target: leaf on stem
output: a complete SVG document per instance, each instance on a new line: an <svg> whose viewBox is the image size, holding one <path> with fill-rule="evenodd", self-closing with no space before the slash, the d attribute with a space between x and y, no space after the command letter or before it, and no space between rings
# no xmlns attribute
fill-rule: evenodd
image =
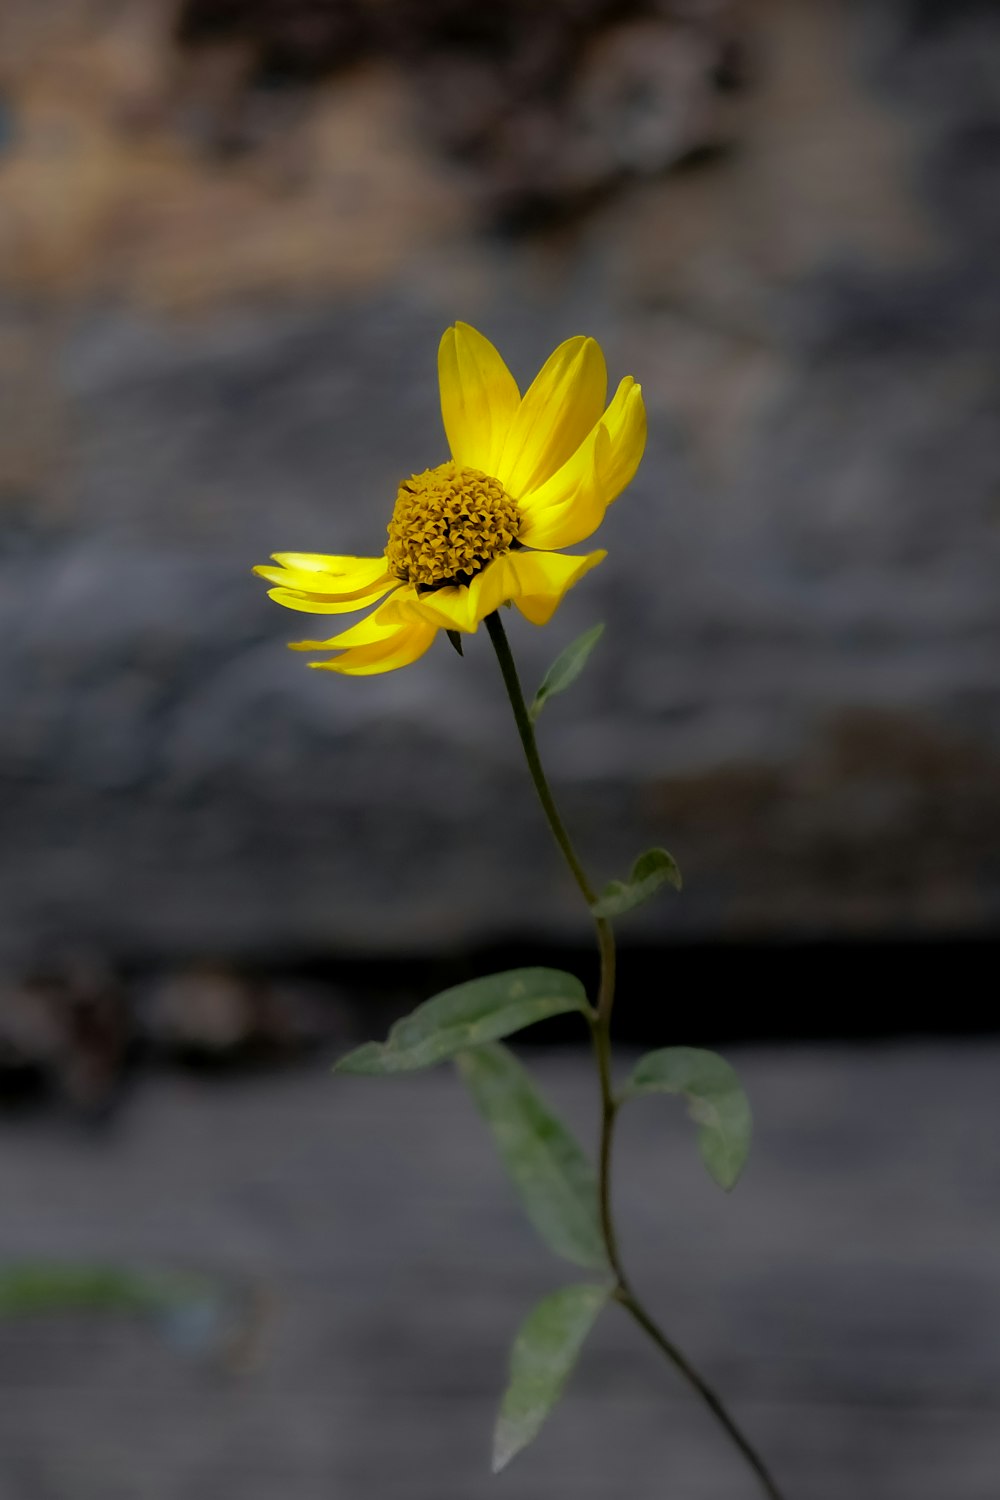
<svg viewBox="0 0 1000 1500"><path fill-rule="evenodd" d="M381 1075L422 1069L469 1049L511 1034L535 1022L573 1010L588 1011L584 988L575 975L547 968L526 968L490 975L444 991L423 1004L392 1027L385 1043L370 1042L348 1054L335 1065L335 1072L370 1075Z"/></svg>
<svg viewBox="0 0 1000 1500"><path fill-rule="evenodd" d="M637 1064L627 1085L626 1096L656 1092L679 1094L688 1100L690 1117L699 1125L699 1145L705 1166L715 1181L727 1191L735 1185L748 1157L752 1130L752 1118L749 1103L735 1071L720 1055L708 1050L686 1047L670 1047L647 1053Z"/></svg>
<svg viewBox="0 0 1000 1500"><path fill-rule="evenodd" d="M581 673L594 647L606 628L602 623L593 627L570 644L559 656L546 673L529 709L529 717L534 722L549 698L565 691Z"/></svg>
<svg viewBox="0 0 1000 1500"><path fill-rule="evenodd" d="M591 1164L574 1138L548 1107L525 1070L504 1045L494 1044L461 1054L456 1063L476 1105L493 1134L497 1149L532 1224L550 1249L571 1262L589 1268L606 1269L608 1262L600 1228L597 1183Z"/></svg>
<svg viewBox="0 0 1000 1500"><path fill-rule="evenodd" d="M610 881L590 908L597 917L617 917L651 898L665 883L680 891L682 887L681 874L676 862L668 852L661 848L652 848L638 857L627 881Z"/></svg>
<svg viewBox="0 0 1000 1500"><path fill-rule="evenodd" d="M493 1470L496 1474L535 1438L563 1391L584 1342L612 1292L608 1286L581 1284L560 1289L537 1304L520 1328L511 1351L510 1376L494 1432Z"/></svg>

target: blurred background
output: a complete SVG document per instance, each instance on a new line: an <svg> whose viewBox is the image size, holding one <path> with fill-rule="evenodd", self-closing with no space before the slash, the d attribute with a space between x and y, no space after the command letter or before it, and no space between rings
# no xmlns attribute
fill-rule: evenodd
<svg viewBox="0 0 1000 1500"><path fill-rule="evenodd" d="M1000 8L991 0L185 0L4 0L0 20L0 1185L0 1500L355 1497L446 1500L493 1494L734 1500L754 1489L690 1399L612 1316L599 1329L565 1404L538 1445L498 1482L485 1473L489 1426L513 1327L562 1273L535 1246L450 1073L383 1083L329 1079L330 1058L449 982L530 961L594 972L586 924L535 806L485 637L383 678L341 682L286 652L302 623L271 605L249 569L272 551L378 552L398 480L445 457L435 378L439 333L460 317L495 340L523 385L559 340L586 331L644 385L651 427L645 465L601 532L610 559L575 590L545 632L512 619L514 646L529 688L563 646L598 619L608 628L583 677L540 721L544 754L587 864L601 884L654 842L675 853L687 885L623 921L622 1042L720 1045L748 1081L759 1126L751 1170L731 1201L702 1179L688 1124L666 1103L638 1104L622 1135L621 1210L627 1258L663 1319L723 1390L796 1500L980 1498L997 1490L1000 1383L999 1047L988 979L1000 906ZM540 1074L583 1133L594 1130L592 1083L572 1029L553 1024L531 1043Z"/></svg>

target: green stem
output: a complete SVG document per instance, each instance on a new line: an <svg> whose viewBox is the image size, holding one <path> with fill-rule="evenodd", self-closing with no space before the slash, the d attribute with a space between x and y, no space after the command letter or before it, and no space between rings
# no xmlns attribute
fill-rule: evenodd
<svg viewBox="0 0 1000 1500"><path fill-rule="evenodd" d="M600 980L597 1005L590 1021L601 1094L601 1126L599 1156L599 1207L602 1235L615 1282L614 1297L664 1355L686 1379L725 1430L753 1470L769 1500L782 1500L781 1494L763 1462L712 1389L658 1326L631 1288L622 1265L613 1214L611 1186L613 1133L620 1104L613 1089L610 1023L614 1000L616 954L613 928L607 919L594 916L600 959ZM530 775L551 832L586 903L590 909L597 898L558 811L542 765L532 723L509 643L498 611L491 613L485 621L500 667Z"/></svg>
<svg viewBox="0 0 1000 1500"><path fill-rule="evenodd" d="M592 905L597 898L573 846L558 811L542 765L531 719L508 640L499 613L494 611L484 621L496 653L531 777L551 831L588 906Z"/></svg>
<svg viewBox="0 0 1000 1500"><path fill-rule="evenodd" d="M620 1281L614 1295L653 1342L690 1384L719 1422L755 1474L769 1500L782 1500L782 1495L764 1462L737 1425L718 1396L676 1346L666 1336L640 1302L626 1282Z"/></svg>
<svg viewBox="0 0 1000 1500"><path fill-rule="evenodd" d="M531 778L549 826L585 902L590 908L597 898L574 848L557 808L540 759L533 727L513 657L499 613L494 611L485 622L497 656ZM612 927L608 919L595 917L601 967L597 1014L609 1019L614 997L615 975L615 945Z"/></svg>

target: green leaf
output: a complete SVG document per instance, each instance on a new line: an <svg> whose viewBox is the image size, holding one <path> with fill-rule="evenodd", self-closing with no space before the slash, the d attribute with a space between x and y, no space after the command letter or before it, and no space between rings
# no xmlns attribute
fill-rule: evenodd
<svg viewBox="0 0 1000 1500"><path fill-rule="evenodd" d="M460 1072L495 1139L498 1151L532 1224L551 1250L576 1264L590 1268L607 1269L607 1258L600 1229L597 1184L591 1164L577 1142L551 1111L524 1070L506 1046L495 1044L462 1054L457 1060Z"/></svg>
<svg viewBox="0 0 1000 1500"><path fill-rule="evenodd" d="M160 1286L156 1280L114 1266L36 1262L18 1262L0 1267L0 1318L69 1310L143 1312L159 1298Z"/></svg>
<svg viewBox="0 0 1000 1500"><path fill-rule="evenodd" d="M590 908L596 917L613 917L621 915L647 900L664 884L668 884L678 891L682 889L682 879L676 860L663 848L652 848L638 857L627 881L611 881Z"/></svg>
<svg viewBox="0 0 1000 1500"><path fill-rule="evenodd" d="M546 1297L530 1313L518 1333L511 1351L510 1377L495 1428L493 1448L493 1473L497 1473L534 1439L561 1395L585 1340L612 1292L608 1286L582 1284L566 1287Z"/></svg>
<svg viewBox="0 0 1000 1500"><path fill-rule="evenodd" d="M348 1054L335 1065L335 1072L371 1075L381 1075L423 1069L463 1051L511 1034L535 1022L573 1010L588 1011L585 992L579 980L569 973L545 968L525 968L487 976L450 989L430 999L392 1027L385 1043L370 1042Z"/></svg>
<svg viewBox="0 0 1000 1500"><path fill-rule="evenodd" d="M636 1065L626 1089L628 1095L664 1092L683 1095L688 1101L690 1117L699 1125L699 1145L706 1168L715 1181L727 1191L736 1184L748 1156L752 1130L752 1120L750 1106L735 1070L719 1054L703 1049L684 1047L671 1047L648 1053Z"/></svg>
<svg viewBox="0 0 1000 1500"><path fill-rule="evenodd" d="M202 1274L166 1270L136 1269L110 1264L36 1261L0 1263L0 1320L80 1312L107 1315L124 1315L151 1319L170 1342L192 1353L229 1350L234 1353L237 1343L245 1342L249 1330L250 1309L242 1305L246 1299L216 1279Z"/></svg>
<svg viewBox="0 0 1000 1500"><path fill-rule="evenodd" d="M582 672L591 652L604 631L605 627L603 623L593 627L570 644L560 655L548 670L534 698L529 710L530 720L535 721L549 698L566 690Z"/></svg>

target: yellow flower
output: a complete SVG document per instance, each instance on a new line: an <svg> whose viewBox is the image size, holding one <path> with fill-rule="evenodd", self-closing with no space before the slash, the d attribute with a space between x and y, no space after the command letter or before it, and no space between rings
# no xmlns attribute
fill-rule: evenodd
<svg viewBox="0 0 1000 1500"><path fill-rule="evenodd" d="M474 633L485 617L510 600L531 623L547 624L568 588L606 556L604 550L569 556L559 550L589 538L636 471L645 445L646 421L640 386L626 376L606 410L607 376L603 354L596 341L578 335L555 349L523 398L499 353L483 335L460 322L443 335L438 358L442 414L452 458L436 468L410 477L399 488L383 555L371 558L295 553L274 554L277 565L254 569L274 585L269 595L284 606L307 613L340 614L379 606L358 624L328 640L295 642L292 649L341 653L310 665L350 675L371 675L407 665L423 655L439 630Z"/></svg>

